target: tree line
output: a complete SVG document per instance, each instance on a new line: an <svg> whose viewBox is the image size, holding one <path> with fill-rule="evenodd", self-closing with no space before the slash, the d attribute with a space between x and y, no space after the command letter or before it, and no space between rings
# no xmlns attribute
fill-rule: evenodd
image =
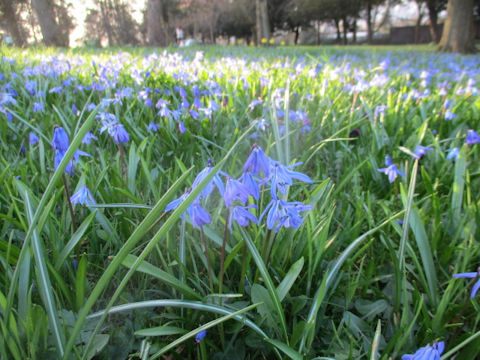
<svg viewBox="0 0 480 360"><path fill-rule="evenodd" d="M372 43L374 39L374 33L387 22L391 6L408 0L147 0L143 13L143 21L138 22L133 16L131 5L127 0L95 0L88 9L84 20L86 31L83 39L86 44L95 45L104 44L110 46L137 45L166 46L177 41L175 29L180 28L194 38L200 38L205 42L214 43L219 36L234 36L258 43L263 39L269 39L273 32L280 30L293 32L296 45L301 29L313 27L319 29L321 24L330 23L335 27L337 41L346 44L348 33L352 33L355 42L360 19L366 24L367 42ZM75 29L75 19L71 3L64 0L0 0L0 28L9 35L17 46L26 46L31 38L36 42L43 41L44 45L65 47L69 46L70 33ZM434 42L440 43L441 49L465 52L474 50L474 35L473 22L480 10L480 0L410 0L410 4L415 2L419 10L423 8L427 10L431 36ZM438 24L438 14L445 9L449 10L442 35ZM419 15L418 26L422 19ZM41 40L37 38L41 33Z"/></svg>

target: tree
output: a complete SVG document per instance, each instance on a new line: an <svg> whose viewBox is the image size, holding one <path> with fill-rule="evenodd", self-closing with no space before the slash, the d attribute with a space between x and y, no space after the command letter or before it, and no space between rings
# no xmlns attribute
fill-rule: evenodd
<svg viewBox="0 0 480 360"><path fill-rule="evenodd" d="M219 15L216 26L220 34L228 36L234 36L238 38L246 38L248 42L253 35L253 30L255 27L255 19L250 15L255 12L254 4L249 0L237 0L230 2L224 2L220 8Z"/></svg>
<svg viewBox="0 0 480 360"><path fill-rule="evenodd" d="M164 5L165 5L165 0L148 0L147 4L146 19L147 41L148 45L155 46L164 46L168 44L169 40L169 33L165 13L166 13Z"/></svg>
<svg viewBox="0 0 480 360"><path fill-rule="evenodd" d="M118 0L97 0L94 8L89 8L85 20L86 27L88 30L85 39L99 44L106 40L109 46L131 45L135 45L139 43L139 26L131 14L131 10L128 4Z"/></svg>
<svg viewBox="0 0 480 360"><path fill-rule="evenodd" d="M52 0L31 0L31 5L37 17L41 30L45 45L50 46L61 46L68 47L69 43L69 34L73 27L72 19L69 15L63 0L56 3Z"/></svg>
<svg viewBox="0 0 480 360"><path fill-rule="evenodd" d="M439 51L467 53L476 51L474 41L474 26L473 22L474 6L474 0L449 0L447 7L447 17L444 26L441 40L439 46Z"/></svg>
<svg viewBox="0 0 480 360"><path fill-rule="evenodd" d="M447 4L447 0L424 0L426 3L428 11L430 25L430 31L432 39L435 43L439 43L441 34L438 25L438 13L445 9Z"/></svg>
<svg viewBox="0 0 480 360"><path fill-rule="evenodd" d="M26 44L25 33L19 18L15 1L7 0L0 0L0 23L3 28L10 34L16 46L22 46Z"/></svg>
<svg viewBox="0 0 480 360"><path fill-rule="evenodd" d="M256 30L257 42L260 42L262 38L268 39L270 36L270 26L269 22L268 11L267 0L255 0L256 20Z"/></svg>
<svg viewBox="0 0 480 360"><path fill-rule="evenodd" d="M279 29L291 31L295 34L294 43L297 44L299 36L300 28L311 26L310 25L311 20L309 14L299 0L270 0L268 4L268 11L270 23L275 30Z"/></svg>

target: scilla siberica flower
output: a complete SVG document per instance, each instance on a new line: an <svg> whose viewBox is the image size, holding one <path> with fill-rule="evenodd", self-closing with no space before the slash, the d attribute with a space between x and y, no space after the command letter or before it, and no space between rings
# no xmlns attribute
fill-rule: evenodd
<svg viewBox="0 0 480 360"><path fill-rule="evenodd" d="M261 184L263 184L270 181L271 185L271 195L273 199L277 199L277 189L284 195L286 195L287 187L293 184L293 179L296 179L306 183L312 183L311 178L306 175L302 173L289 170L289 169L297 166L302 163L297 163L289 166L285 166L278 161L270 160L270 167L268 177L263 180Z"/></svg>
<svg viewBox="0 0 480 360"><path fill-rule="evenodd" d="M76 193L72 195L70 199L72 204L91 205L96 203L88 187L83 186Z"/></svg>
<svg viewBox="0 0 480 360"><path fill-rule="evenodd" d="M440 356L443 352L445 347L444 341L440 342L436 342L431 346L422 347L415 352L415 354L406 354L402 356L401 360L441 360Z"/></svg>
<svg viewBox="0 0 480 360"><path fill-rule="evenodd" d="M458 147L451 148L453 149L448 150L448 154L446 158L447 160L454 159L452 160L457 161L460 154L460 151Z"/></svg>
<svg viewBox="0 0 480 360"><path fill-rule="evenodd" d="M479 269L478 267L477 272L473 272L465 273L454 274L453 277L458 278L471 278L478 279L476 283L474 285L472 289L470 297L473 299L477 293L480 288L480 267Z"/></svg>
<svg viewBox="0 0 480 360"><path fill-rule="evenodd" d="M426 147L419 145L418 145L413 152L417 159L421 159L422 158L426 155L427 151L431 151L434 149L430 147Z"/></svg>
<svg viewBox="0 0 480 360"><path fill-rule="evenodd" d="M34 145L38 143L39 142L39 138L38 137L34 132L30 132L29 135L29 141L30 145Z"/></svg>
<svg viewBox="0 0 480 360"><path fill-rule="evenodd" d="M200 332L196 335L195 340L195 341L198 345L206 336L207 332L208 331L204 330Z"/></svg>
<svg viewBox="0 0 480 360"><path fill-rule="evenodd" d="M59 126L55 126L53 138L51 144L55 151L54 160L54 169L57 169L65 154L69 146L69 139L68 135L64 129ZM78 162L80 156L90 156L89 154L80 150L77 150L74 155L73 159L68 163L66 169L65 167L65 172L69 174L73 176L74 162Z"/></svg>
<svg viewBox="0 0 480 360"><path fill-rule="evenodd" d="M254 144L251 152L244 165L244 172L249 172L257 177L262 170L266 177L269 173L270 161L266 155L261 148L261 147L256 144Z"/></svg>
<svg viewBox="0 0 480 360"><path fill-rule="evenodd" d="M468 145L474 145L472 144L480 143L480 136L473 130L468 130L467 135L465 140L465 144Z"/></svg>
<svg viewBox="0 0 480 360"><path fill-rule="evenodd" d="M288 228L292 227L296 229L303 224L303 221L300 212L309 210L313 210L313 207L309 205L305 205L300 202L288 202L283 200L279 200L275 198L267 205L259 220L260 222L268 210L267 221L267 228L270 230L274 228L275 224L277 224L275 231L276 233L282 226Z"/></svg>
<svg viewBox="0 0 480 360"><path fill-rule="evenodd" d="M237 180L227 177L227 180L223 196L226 206L229 207L232 205L233 201L237 200L244 204L248 201L248 198L251 193L249 189L243 184Z"/></svg>
<svg viewBox="0 0 480 360"><path fill-rule="evenodd" d="M230 233L232 230L232 224L234 219L240 226L248 226L249 222L258 223L258 219L248 210L251 208L257 208L257 205L250 205L246 206L235 206L231 209L229 217L229 225Z"/></svg>
<svg viewBox="0 0 480 360"><path fill-rule="evenodd" d="M397 177L399 175L406 177L406 175L400 171L398 170L397 166L393 161L390 156L387 155L385 161L385 165L388 167L384 168L378 169L379 172L385 173L388 177L390 183L394 183L393 182Z"/></svg>

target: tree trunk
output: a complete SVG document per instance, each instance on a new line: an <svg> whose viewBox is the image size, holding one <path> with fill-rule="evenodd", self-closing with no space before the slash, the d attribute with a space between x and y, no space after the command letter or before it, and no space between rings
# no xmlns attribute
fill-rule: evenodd
<svg viewBox="0 0 480 360"><path fill-rule="evenodd" d="M434 1L428 1L427 3L429 19L430 23L429 28L430 26L430 32L432 39L433 42L438 43L440 39L440 35L438 25L438 12L436 7Z"/></svg>
<svg viewBox="0 0 480 360"><path fill-rule="evenodd" d="M25 40L19 23L18 18L12 3L10 0L0 0L0 12L2 13L2 17L6 27L7 32L11 35L15 45L17 46L21 46L25 45Z"/></svg>
<svg viewBox="0 0 480 360"><path fill-rule="evenodd" d="M353 22L352 28L353 40L354 45L357 41L357 19L354 19Z"/></svg>
<svg viewBox="0 0 480 360"><path fill-rule="evenodd" d="M31 0L31 5L37 16L38 22L39 22L45 45L50 46L68 46L62 38L60 30L55 17L54 5L51 0Z"/></svg>
<svg viewBox="0 0 480 360"><path fill-rule="evenodd" d="M148 0L146 18L147 22L146 26L147 28L147 41L148 45L153 46L165 46L167 42L164 31L165 25L163 10L163 5L162 0Z"/></svg>
<svg viewBox="0 0 480 360"><path fill-rule="evenodd" d="M447 17L444 26L442 37L439 46L439 51L451 52L470 53L476 51L474 40L473 10L474 2L473 0L449 0L447 7Z"/></svg>
<svg viewBox="0 0 480 360"><path fill-rule="evenodd" d="M255 0L256 8L256 22L257 42L261 42L262 38L268 39L270 36L270 30L268 17L268 13L267 4L266 0Z"/></svg>
<svg viewBox="0 0 480 360"><path fill-rule="evenodd" d="M347 37L348 29L348 23L346 17L344 17L342 18L343 32L343 40L342 44L345 45L349 44L348 43Z"/></svg>
<svg viewBox="0 0 480 360"><path fill-rule="evenodd" d="M112 28L109 17L109 13L106 2L101 0L100 5L101 14L103 25L103 26L107 34L108 44L108 46L112 46L114 45L114 41Z"/></svg>
<svg viewBox="0 0 480 360"><path fill-rule="evenodd" d="M296 28L295 26L294 33L294 45L297 45L298 44L299 36L299 32L300 28L297 26Z"/></svg>
<svg viewBox="0 0 480 360"><path fill-rule="evenodd" d="M334 19L334 20L336 28L336 32L337 38L336 37L337 43L339 43L341 42L341 35L340 24L340 20L337 18Z"/></svg>
<svg viewBox="0 0 480 360"><path fill-rule="evenodd" d="M417 0L418 11L418 15L415 27L414 39L414 43L417 44L420 42L420 30L421 24L423 17L423 13L422 9L423 3L419 3Z"/></svg>
<svg viewBox="0 0 480 360"><path fill-rule="evenodd" d="M372 44L373 42L373 28L371 12L372 11L372 7L371 3L368 3L367 6L367 40L368 44Z"/></svg>

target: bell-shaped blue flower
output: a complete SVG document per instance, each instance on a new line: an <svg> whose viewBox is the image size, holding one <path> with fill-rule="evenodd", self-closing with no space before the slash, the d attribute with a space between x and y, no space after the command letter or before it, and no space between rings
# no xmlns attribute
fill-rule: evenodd
<svg viewBox="0 0 480 360"><path fill-rule="evenodd" d="M440 360L440 357L444 350L445 346L444 341L440 342L435 342L432 346L428 346L422 347L415 352L415 354L407 354L402 356L401 360Z"/></svg>
<svg viewBox="0 0 480 360"><path fill-rule="evenodd" d="M55 126L54 131L53 138L51 143L52 147L56 150L65 152L68 149L69 145L69 137L65 130L61 127L59 126Z"/></svg>
<svg viewBox="0 0 480 360"><path fill-rule="evenodd" d="M258 176L262 170L267 178L269 174L270 165L270 161L259 145L254 144L251 152L244 165L244 172L250 172L254 175Z"/></svg>
<svg viewBox="0 0 480 360"><path fill-rule="evenodd" d="M385 173L388 177L390 183L393 183L396 178L400 175L404 177L406 177L406 175L399 170L398 170L397 166L393 161L390 156L386 155L385 163L387 167L385 168L378 169L379 172Z"/></svg>
<svg viewBox="0 0 480 360"><path fill-rule="evenodd" d="M215 174L212 180L205 187L202 191L201 194L202 197L206 197L214 190L214 185L217 187L222 197L224 193L224 186L222 181L219 175ZM192 188L195 188L210 172L213 168L212 166L212 162L209 158L207 165L207 167L202 170L195 178L193 183Z"/></svg>
<svg viewBox="0 0 480 360"><path fill-rule="evenodd" d="M30 145L34 145L38 143L39 142L39 138L38 137L34 132L30 132L29 135L29 141Z"/></svg>
<svg viewBox="0 0 480 360"><path fill-rule="evenodd" d="M424 157L426 155L427 151L431 151L434 150L434 149L430 147L426 147L419 145L418 145L413 152L416 157L416 158L420 159Z"/></svg>
<svg viewBox="0 0 480 360"><path fill-rule="evenodd" d="M309 210L313 210L313 207L309 205L305 205L300 202L287 202L283 200L273 199L267 206L261 216L260 221L268 211L267 218L267 228L271 230L276 226L275 231L276 233L281 227L290 228L290 227L297 228L304 223L300 213Z"/></svg>
<svg viewBox="0 0 480 360"><path fill-rule="evenodd" d="M237 200L244 204L248 201L248 196L249 198L250 193L249 189L239 181L228 177L227 180L225 190L223 196L226 206L229 207L232 205L233 201Z"/></svg>
<svg viewBox="0 0 480 360"><path fill-rule="evenodd" d="M480 288L480 268L475 272L461 273L452 275L453 277L458 278L472 278L477 279L477 281L472 288L471 295L469 296L473 299L476 295L478 291Z"/></svg>
<svg viewBox="0 0 480 360"><path fill-rule="evenodd" d="M273 199L277 199L277 189L284 195L286 195L287 187L293 184L293 179L296 179L306 183L313 183L310 177L302 173L289 170L291 168L299 165L302 163L298 163L290 166L285 166L279 162L271 160L270 164L270 168L268 177L262 181L261 185L265 183L270 180L271 186L271 195Z"/></svg>
<svg viewBox="0 0 480 360"><path fill-rule="evenodd" d="M96 203L88 187L83 186L76 193L72 195L70 199L72 204L91 205Z"/></svg>
<svg viewBox="0 0 480 360"><path fill-rule="evenodd" d="M249 222L258 223L258 219L248 210L251 208L257 208L257 205L249 205L247 206L235 206L231 209L228 221L229 221L229 225L230 233L232 230L232 224L234 219L240 226L248 226Z"/></svg>
<svg viewBox="0 0 480 360"><path fill-rule="evenodd" d="M465 144L468 145L472 145L478 143L480 143L480 136L475 131L470 129L469 131L468 129L467 135L465 140Z"/></svg>
<svg viewBox="0 0 480 360"><path fill-rule="evenodd" d="M208 331L204 330L200 332L196 335L195 340L195 341L198 345L206 336L207 332Z"/></svg>

